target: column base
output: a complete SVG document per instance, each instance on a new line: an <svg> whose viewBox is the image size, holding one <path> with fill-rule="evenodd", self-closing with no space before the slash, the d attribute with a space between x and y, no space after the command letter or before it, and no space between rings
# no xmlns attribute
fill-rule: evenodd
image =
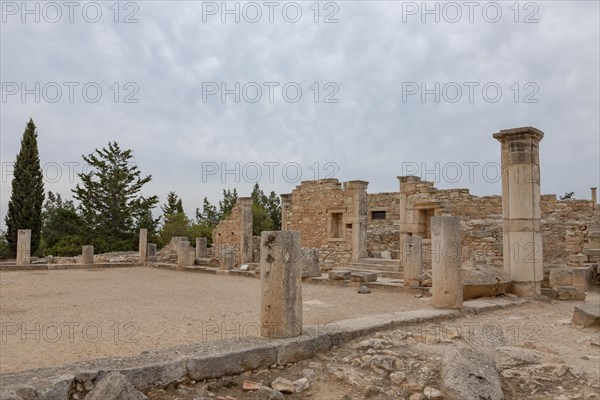
<svg viewBox="0 0 600 400"><path fill-rule="evenodd" d="M536 281L522 282L512 281L512 288L511 292L519 297L532 297L536 296L541 295L541 281Z"/></svg>

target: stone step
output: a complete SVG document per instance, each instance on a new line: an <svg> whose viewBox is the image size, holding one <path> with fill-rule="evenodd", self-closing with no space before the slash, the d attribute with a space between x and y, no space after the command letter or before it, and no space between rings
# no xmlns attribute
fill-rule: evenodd
<svg viewBox="0 0 600 400"><path fill-rule="evenodd" d="M367 264L359 262L357 263L353 263L349 264L349 267L358 270L372 270L384 272L398 272L402 270L399 265L393 265L371 264Z"/></svg>
<svg viewBox="0 0 600 400"><path fill-rule="evenodd" d="M361 272L376 273L378 277L384 278L399 279L403 279L403 272L401 271L385 271L373 269L370 269L362 267L354 267L350 266L346 268L344 268L352 272Z"/></svg>
<svg viewBox="0 0 600 400"><path fill-rule="evenodd" d="M358 262L358 263L367 264L388 265L400 265L400 260L394 259L371 258L370 258L361 258Z"/></svg>

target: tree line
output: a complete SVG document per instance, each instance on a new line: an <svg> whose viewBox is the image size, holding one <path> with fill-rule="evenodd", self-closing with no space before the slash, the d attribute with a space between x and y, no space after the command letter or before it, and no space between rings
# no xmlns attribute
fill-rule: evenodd
<svg viewBox="0 0 600 400"><path fill-rule="evenodd" d="M17 234L19 229L31 229L31 250L33 255L73 256L80 254L82 245L94 245L96 253L137 250L139 229L148 228L148 241L162 247L174 236L188 236L191 241L196 237L206 237L210 245L212 241L212 231L221 221L229 216L238 198L237 189L224 189L218 205L211 204L205 196L201 207L196 208L193 220L185 214L181 198L173 191L169 192L165 201L160 207L161 215L155 219L153 211L160 203L157 195L147 196L142 195L142 188L153 179L150 175L144 176L133 161L133 150L123 149L115 141L109 142L107 146L82 157L89 167L86 172L78 174L80 181L71 191L74 200L66 200L58 193L45 193L37 139L38 132L32 118L26 126L14 166L11 194L5 219L6 232L0 234L0 259L15 257L17 245ZM253 200L253 234L258 235L264 230L279 230L281 223L280 197L273 191L267 196L256 183L250 196Z"/></svg>

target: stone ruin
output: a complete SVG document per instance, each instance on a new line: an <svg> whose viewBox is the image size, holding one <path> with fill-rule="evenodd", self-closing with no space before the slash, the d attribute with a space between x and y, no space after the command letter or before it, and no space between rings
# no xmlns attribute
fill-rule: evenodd
<svg viewBox="0 0 600 400"><path fill-rule="evenodd" d="M262 345L260 359L249 349L234 354L235 364L227 363L222 355L217 362L191 356L188 366L175 379L201 379L242 372L285 360L291 362L313 356L317 348L329 348L339 340L351 340L353 334L326 333L321 337L307 337L302 321L302 281L353 283L360 286L359 293L367 293L374 287L420 292L431 291L433 308L454 310L463 308L463 301L475 297L513 293L520 297L535 297L542 294L551 298L583 300L591 282L597 277L600 254L600 215L596 203L596 190L592 187L592 200L557 200L555 195L541 195L538 147L544 133L534 128L527 127L500 131L493 136L501 143L502 196L473 197L467 189L441 190L415 176L399 176L399 192L368 194L366 181L340 182L334 179L303 182L290 193L282 195L282 227L281 231L263 232L260 238L252 236L252 199L240 197L229 216L215 228L212 248L207 248L206 238L197 238L194 249L187 238L175 237L162 251L156 252L156 245L147 243L147 230L140 230L139 252L130 255L131 264L170 268L175 270L247 275L261 278L260 335L270 340ZM599 311L585 303L575 308L572 321L583 326L600 325ZM30 231L20 229L16 267L30 266ZM84 246L78 262L88 268L107 266L98 263L92 246ZM110 377L133 391L124 377L115 375ZM365 325L355 331L356 338L374 328ZM498 380L493 398L503 398ZM390 279L377 287L379 277ZM441 363L451 364L460 354ZM456 384L463 389L466 377ZM467 398L462 393L448 398ZM89 395L102 397L100 390ZM137 386L151 384L140 380ZM146 368L154 372L155 364Z"/></svg>

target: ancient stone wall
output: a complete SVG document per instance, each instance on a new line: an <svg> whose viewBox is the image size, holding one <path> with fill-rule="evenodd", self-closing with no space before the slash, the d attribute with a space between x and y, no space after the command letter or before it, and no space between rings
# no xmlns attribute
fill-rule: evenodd
<svg viewBox="0 0 600 400"><path fill-rule="evenodd" d="M220 222L213 231L212 257L220 262L223 250L226 248L232 249L234 253L234 265L240 265L241 263L240 251L241 241L241 224L242 208L239 202L236 202L229 216Z"/></svg>
<svg viewBox="0 0 600 400"><path fill-rule="evenodd" d="M367 195L368 212L367 237L367 242L369 257L379 258L382 251L390 251L393 259L400 258L400 243L399 228L400 222L399 218L400 206L400 197L398 192L388 192L386 193L375 193Z"/></svg>
<svg viewBox="0 0 600 400"><path fill-rule="evenodd" d="M366 182L358 181L347 182L343 185L336 179L325 179L316 181L305 181L295 188L290 195L285 195L282 210L282 230L293 230L301 232L301 247L319 248L319 259L322 268L334 267L346 265L352 261L353 253L353 241L358 241L357 236L353 237L353 225L357 230L364 226L366 238L366 225L362 219L367 217L361 213L366 213L366 206L364 210L359 209L360 202L356 198L357 192L366 191Z"/></svg>

